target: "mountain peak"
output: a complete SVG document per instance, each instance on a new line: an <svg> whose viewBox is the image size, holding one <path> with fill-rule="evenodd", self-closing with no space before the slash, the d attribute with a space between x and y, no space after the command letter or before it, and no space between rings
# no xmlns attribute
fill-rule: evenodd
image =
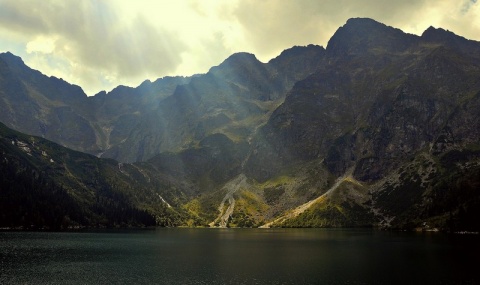
<svg viewBox="0 0 480 285"><path fill-rule="evenodd" d="M338 29L329 41L327 47L327 52L331 55L350 54L348 55L362 54L366 53L373 48L377 49L381 48L392 51L402 51L409 47L417 38L416 36L405 33L399 29L391 27L371 19L367 18L351 18L346 23L346 24Z"/></svg>
<svg viewBox="0 0 480 285"><path fill-rule="evenodd" d="M452 32L451 31L440 28L435 28L431 26L426 30L424 31L421 37L424 40L431 42L435 42L445 44L450 44L454 42L462 41L467 42L465 41L469 41L463 37L459 36Z"/></svg>
<svg viewBox="0 0 480 285"><path fill-rule="evenodd" d="M346 30L350 32L364 33L368 33L394 31L404 33L398 29L391 27L379 22L369 18L351 18L347 20L346 24L338 29L337 32L342 30Z"/></svg>
<svg viewBox="0 0 480 285"><path fill-rule="evenodd" d="M354 17L356 18L349 18L346 23L346 25L357 25L355 26L362 25L371 25L386 26L384 24L370 18Z"/></svg>
<svg viewBox="0 0 480 285"><path fill-rule="evenodd" d="M239 52L231 55L220 64L219 66L213 67L210 70L211 73L216 73L221 70L228 73L237 71L240 69L248 67L249 68L255 66L263 64L257 59L255 55L250 53L244 52Z"/></svg>
<svg viewBox="0 0 480 285"><path fill-rule="evenodd" d="M229 56L222 64L229 62L249 61L258 61L258 60L254 54L246 52L237 52L239 53L235 53Z"/></svg>
<svg viewBox="0 0 480 285"><path fill-rule="evenodd" d="M9 65L10 68L17 68L25 66L25 64L21 57L15 55L8 51L4 53L0 53L0 59L2 60Z"/></svg>
<svg viewBox="0 0 480 285"><path fill-rule="evenodd" d="M424 31L421 37L424 39L428 40L432 40L445 39L453 37L459 37L452 32L441 28L436 28L432 26L431 26L426 30Z"/></svg>
<svg viewBox="0 0 480 285"><path fill-rule="evenodd" d="M435 28L431 26L421 35L421 39L426 42L438 44L452 48L457 49L461 51L475 56L480 58L480 43L473 40L469 40L450 31L439 28Z"/></svg>
<svg viewBox="0 0 480 285"><path fill-rule="evenodd" d="M304 54L309 52L320 53L325 51L325 50L322 46L310 44L306 46L294 46L290 48L283 50L279 56L270 61L274 61L282 57L291 57L300 56Z"/></svg>
<svg viewBox="0 0 480 285"><path fill-rule="evenodd" d="M15 55L8 51L7 52L1 53L0 52L0 57L5 58L3 57L11 58L19 60L23 62L23 59L22 61L21 57Z"/></svg>

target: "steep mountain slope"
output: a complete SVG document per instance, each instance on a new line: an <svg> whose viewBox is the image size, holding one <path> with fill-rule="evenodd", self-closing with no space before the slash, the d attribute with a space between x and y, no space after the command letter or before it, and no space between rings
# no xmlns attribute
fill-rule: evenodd
<svg viewBox="0 0 480 285"><path fill-rule="evenodd" d="M434 38L430 30L420 37L404 34L400 31L368 19L352 19L333 36L327 48L327 64L305 80L296 83L281 106L273 113L266 126L262 128L255 140L255 155L251 156L247 164L250 175L261 181L271 179L295 165L300 165L310 161L320 161L336 177L344 175L349 169L353 169L353 177L371 189L369 202L384 206L374 211L388 211L392 205L381 204L386 201L385 190L401 189L390 195L389 199L396 199L403 208L391 216L393 223L405 223L402 216L431 204L431 193L443 176L420 181L417 175L428 176L425 169L411 162L427 157L434 161L441 160L451 152L459 151L468 153L468 167L462 168L471 178L478 170L476 151L480 137L479 113L477 108L480 92L480 65L476 51L480 44L455 36L456 43L464 49L453 49L453 45L441 44L451 41L452 33L437 30ZM451 170L453 175L461 175L441 162L428 169L429 173L445 173ZM459 210L458 206L478 203L462 199L457 206L449 210L455 215ZM463 195L450 184L443 195ZM374 210L361 198L356 205L362 206L366 214ZM400 175L399 170L403 167L413 168L409 175ZM385 181L399 175L399 179L386 187ZM412 195L410 200L401 199Z"/></svg>
<svg viewBox="0 0 480 285"><path fill-rule="evenodd" d="M95 113L95 118L92 122L96 127L101 138L98 142L101 143L100 148L102 151L97 155L101 156L106 150L123 142L136 127L142 119L143 115L156 109L162 100L172 94L177 86L188 83L191 78L179 77L165 77L154 82L146 81L136 88L119 86L108 93L102 92L94 96L88 98L89 102Z"/></svg>
<svg viewBox="0 0 480 285"><path fill-rule="evenodd" d="M140 161L145 160L163 151L178 151L192 147L207 136L217 133L223 133L235 142L246 141L256 131L257 127L265 123L272 111L283 101L285 93L293 84L297 80L312 73L323 58L324 49L318 46L292 48L267 64L261 63L252 54L240 53L231 56L218 66L214 67L206 74L195 77L187 84L178 86L172 94L161 102L156 110L145 113L139 123L123 142L107 151L104 156L118 159L124 161ZM300 64L308 59L311 61L300 70L299 66L295 69L295 64Z"/></svg>
<svg viewBox="0 0 480 285"><path fill-rule="evenodd" d="M100 156L131 162L145 160L164 151L177 151L189 145L198 143L204 137L217 132L223 133L236 140L245 140L258 125L266 121L268 114L282 102L286 92L296 80L303 78L314 71L325 50L317 45L305 47L297 47L285 52L268 64L261 63L251 54L241 53L233 55L218 67L213 67L207 74L190 77L165 77L154 82L146 81L136 88L120 86L108 93L103 92L88 98L81 88L53 77L47 77L38 72L27 67L21 59L9 53L0 54L0 98L2 102L0 109L0 121L20 131L44 137L73 149Z"/></svg>
<svg viewBox="0 0 480 285"><path fill-rule="evenodd" d="M420 36L411 35L369 19L351 19L332 36L326 50L319 46L293 47L267 63L260 63L253 54L241 53L233 55L207 73L189 78L165 78L155 82L146 82L137 88L119 87L110 93L87 98L80 91L65 83L51 93L31 83L40 80L52 81L36 72L26 70L20 61L9 55L2 55L0 64L3 117L11 126L22 126L37 135L36 123L53 124L44 113L53 114L59 118L57 140L88 152L123 161L95 160L91 157L65 161L61 172L45 172L56 184L69 189L87 189L92 183L93 194L102 185L122 192L121 201L156 216L157 223L167 225L323 227L342 226L373 226L408 229L480 230L480 223L474 219L480 212L480 56L480 44L440 29L429 28ZM14 141L4 153L23 149ZM93 207L87 198L81 198L83 209ZM68 131L80 137L78 142L69 141ZM77 90L77 97L66 99L66 94ZM14 173L25 173L17 162ZM82 169L95 164L98 172ZM33 166L39 164L23 154ZM58 113L57 105L69 111ZM22 108L34 115L28 119ZM21 142L33 145L26 136ZM68 174L67 169L77 169Z"/></svg>
<svg viewBox="0 0 480 285"><path fill-rule="evenodd" d="M177 85L187 83L190 78L176 77L166 77L153 82L146 81L136 88L132 88L120 86L108 93L103 92L88 98L81 88L54 77L48 77L26 66L20 58L8 53L2 53L0 57L0 115L0 121L17 130L46 138L73 149L97 155L110 147L125 139L136 123L141 114L158 106L160 100L170 95Z"/></svg>
<svg viewBox="0 0 480 285"><path fill-rule="evenodd" d="M162 196L169 197L168 192L173 191L172 196L180 196L177 190L171 190L174 184L163 181L152 181L146 182L140 169L132 165L123 165L112 160L100 159L90 155L70 150L44 139L23 134L12 130L0 123L0 202L1 206L0 227L43 229L58 229L92 227L109 227L175 225L180 223L181 214L172 210Z"/></svg>
<svg viewBox="0 0 480 285"><path fill-rule="evenodd" d="M0 121L5 123L9 126L18 130L31 133L49 138L59 143L68 145L71 141L73 148L84 151L95 148L96 141L95 132L89 122L94 116L87 107L87 97L80 87L71 85L60 79L52 77L47 77L40 73L27 67L20 58L8 53L0 54L0 98L1 102Z"/></svg>

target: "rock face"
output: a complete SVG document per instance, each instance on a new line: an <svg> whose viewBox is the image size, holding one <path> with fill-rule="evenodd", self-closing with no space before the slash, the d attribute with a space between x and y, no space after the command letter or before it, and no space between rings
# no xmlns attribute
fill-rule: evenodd
<svg viewBox="0 0 480 285"><path fill-rule="evenodd" d="M442 42L441 38L425 37L416 37L367 19L354 19L347 22L330 40L324 65L318 68L316 72L304 80L297 82L289 92L283 104L275 110L257 140L257 156L252 156L249 162L253 166L259 161L271 161L271 165L265 164L263 171L254 171L259 179L267 179L274 169L290 164L294 160L301 161L324 158L325 164L331 172L340 175L348 168L360 163L360 167L356 173L363 180L376 180L395 167L397 161L424 149L441 147L445 152L447 146L453 147L453 142L436 146L435 142L441 137L451 137L450 133L453 129L457 131L466 127L453 122L461 117L468 122L469 134L459 135L456 144L460 147L478 140L478 116L459 110L478 104L479 81L479 58L473 53L466 53L433 43ZM374 162L383 164L380 168L368 166ZM468 42L467 46L480 46L474 42ZM264 156L274 156L272 160L266 160ZM453 35L446 33L447 39Z"/></svg>
<svg viewBox="0 0 480 285"><path fill-rule="evenodd" d="M452 151L473 152L471 168L466 167L465 172L478 172L478 160L474 158L480 137L479 113L477 108L480 92L480 68L478 50L480 43L467 40L442 30L428 30L420 37L408 35L368 19L353 19L337 31L329 42L324 63L314 74L296 83L287 95L284 103L274 111L268 122L260 131L255 141L255 155L251 156L247 164L250 175L262 182L290 169L293 165L321 159L328 171L338 177L353 168L353 178L363 182L371 183L371 188L381 192L387 187L379 182L391 178L403 165L407 165L426 175L425 170L419 170L417 164L411 165L408 160L440 159ZM394 189L405 187L394 194L399 200L410 191L418 191L414 199L406 202L405 211L415 204L419 207L430 203L428 196L438 181L428 179L412 178L410 173L391 185ZM449 169L441 165L437 165L436 173ZM416 179L418 184L412 183Z"/></svg>
<svg viewBox="0 0 480 285"><path fill-rule="evenodd" d="M68 84L60 79L47 77L38 72L27 67L21 59L9 53L0 55L0 89L2 93L2 102L0 120L8 126L30 134L41 136L73 149L101 156L129 162L145 160L165 151L178 151L198 142L203 138L213 133L224 133L234 139L245 140L257 126L265 121L264 117L283 101L285 93L295 82L313 72L325 51L322 47L312 45L307 47L294 47L268 63L260 63L253 54L242 53L234 54L217 67L213 67L208 73L190 78L176 77L165 77L154 82L146 81L136 88L120 86L108 93L103 92L88 98L80 87Z"/></svg>
<svg viewBox="0 0 480 285"><path fill-rule="evenodd" d="M137 88L119 87L109 92L86 97L80 88L54 78L48 78L26 67L20 59L10 54L0 55L1 121L21 131L42 136L74 149L126 162L137 162L136 167L166 185L173 181L184 181L186 185L176 185L177 192L161 193L173 199L174 193L182 193L176 204L195 218L193 224L205 224L221 216L223 225L243 225L253 226L268 222L272 226L381 226L406 228L479 229L480 225L469 217L479 213L480 129L480 44L441 29L429 28L420 36L411 35L369 19L351 19L331 37L326 49L318 46L292 47L267 63L259 62L254 55L246 53L234 54L205 74L186 78L165 78L152 82L146 81ZM236 177L246 177L246 182L228 197L236 204L229 208L229 215L216 212L225 194L226 184ZM302 206L298 215L289 215L284 212Z"/></svg>
<svg viewBox="0 0 480 285"><path fill-rule="evenodd" d="M171 95L161 101L156 109L143 113L138 124L120 143L111 148L103 155L125 161L138 161L145 160L163 151L178 151L189 148L200 142L204 137L217 133L224 134L234 141L246 141L260 124L264 123L274 108L283 101L286 92L298 78L311 73L316 67L313 63L298 71L294 68L297 60L304 61L311 57L315 59L321 58L324 53L324 49L317 46L298 48L295 52L283 54L266 64L259 62L254 55L245 53L234 54L217 67L213 67L207 74L197 76L191 79L188 84L178 85Z"/></svg>
<svg viewBox="0 0 480 285"><path fill-rule="evenodd" d="M94 130L89 122L94 117L87 107L87 97L80 87L71 85L60 79L52 77L48 78L40 73L27 67L20 58L8 53L0 55L0 86L1 102L0 121L4 122L9 126L24 132L46 137L63 144L70 142L75 142L75 148L84 151L95 148L96 139Z"/></svg>

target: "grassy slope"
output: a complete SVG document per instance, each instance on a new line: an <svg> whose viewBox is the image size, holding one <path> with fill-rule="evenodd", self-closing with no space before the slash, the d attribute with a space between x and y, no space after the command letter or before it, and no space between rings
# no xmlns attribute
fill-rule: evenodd
<svg viewBox="0 0 480 285"><path fill-rule="evenodd" d="M120 166L116 161L105 159L99 159L93 156L70 150L49 141L17 132L0 125L0 145L2 169L2 189L1 203L8 206L13 212L23 208L21 198L38 198L37 192L41 190L45 197L42 205L38 206L38 214L48 213L54 202L69 208L62 218L70 221L63 223L51 223L43 221L28 221L34 224L26 225L27 221L22 222L21 216L18 223L2 226L45 228L88 227L147 226L158 224L163 225L174 225L179 223L179 214L173 211L162 203L158 195L165 188L158 184L156 188L136 178L138 171L130 166ZM62 197L68 201L64 203L57 201L57 196ZM24 209L25 213L18 213L25 219L29 209ZM7 221L10 214L3 215Z"/></svg>

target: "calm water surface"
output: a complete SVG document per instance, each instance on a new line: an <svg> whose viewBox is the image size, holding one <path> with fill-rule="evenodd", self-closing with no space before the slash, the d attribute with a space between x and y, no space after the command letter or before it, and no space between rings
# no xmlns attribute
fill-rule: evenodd
<svg viewBox="0 0 480 285"><path fill-rule="evenodd" d="M480 239L478 235L455 235L407 233L397 233L361 230L303 229L158 229L154 230L66 233L22 232L0 232L0 284L119 284L281 284L480 284Z"/></svg>

